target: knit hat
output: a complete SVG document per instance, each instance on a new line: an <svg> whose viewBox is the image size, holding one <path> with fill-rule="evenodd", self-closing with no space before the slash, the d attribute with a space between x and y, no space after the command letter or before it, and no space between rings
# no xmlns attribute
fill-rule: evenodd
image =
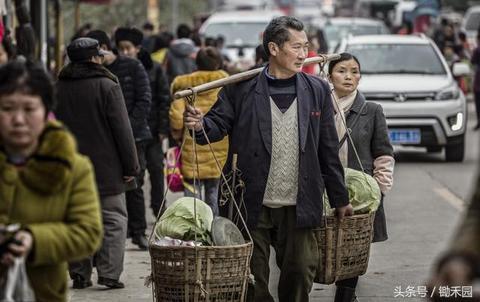
<svg viewBox="0 0 480 302"><path fill-rule="evenodd" d="M140 46L142 43L143 38L143 34L139 29L135 28L119 27L115 32L115 41L118 47L118 45L119 41L129 41L136 46Z"/></svg>

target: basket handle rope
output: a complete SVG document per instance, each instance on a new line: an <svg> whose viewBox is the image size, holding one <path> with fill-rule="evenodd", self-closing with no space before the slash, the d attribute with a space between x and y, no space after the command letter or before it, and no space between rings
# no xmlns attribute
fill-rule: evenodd
<svg viewBox="0 0 480 302"><path fill-rule="evenodd" d="M166 203L166 197L173 178L170 178L169 182L168 182L166 187L164 188L164 192L161 204L155 220L154 225L150 233L148 241L151 242L156 226L163 211L162 210L164 207ZM179 161L185 145L186 139L186 135L182 135L182 142L180 146L180 149L177 155L176 154L175 162ZM193 91L192 89L192 93L193 95Z"/></svg>
<svg viewBox="0 0 480 302"><path fill-rule="evenodd" d="M234 206L238 214L243 226L244 227L250 241L253 242L253 239L243 216L233 193L233 189L231 187L228 183L227 179L224 173L220 163L213 149L212 144L207 134L203 125L203 123L201 123L201 129L202 133L206 140L210 150L211 154L212 154L216 164L217 169L221 174L222 179L226 185L226 187L232 199L231 202ZM193 137L195 142L195 133L191 136ZM194 102L189 103L189 105L193 106ZM192 95L196 94L192 89ZM190 98L186 96L187 100Z"/></svg>
<svg viewBox="0 0 480 302"><path fill-rule="evenodd" d="M170 178L170 179L167 185L164 190L163 198L153 226L150 232L148 240L150 242L152 242L152 238L163 209L165 205L166 201L166 197L173 178ZM152 271L150 275L148 276L147 277L145 283L147 287L150 284L152 284L152 301L155 302L155 294L156 296L155 287L155 283L153 279L153 263L151 263L152 267ZM178 162L182 153L183 149L184 148L186 139L185 140L185 135L183 135L182 142L180 148L180 150L176 156L175 161L176 162Z"/></svg>
<svg viewBox="0 0 480 302"><path fill-rule="evenodd" d="M202 123L201 124L202 133L206 139L210 150L214 158L217 168L221 175L223 180L226 182L226 178L221 167L220 163L217 158L214 151L210 141ZM231 187L227 184L227 188L232 197L231 204L234 204L238 212L240 218L244 226L250 240L253 244L253 240L245 221L237 204ZM196 139L196 135L194 132L192 136L193 153L192 155L198 175L199 175L199 165L197 148ZM195 265L195 273L197 277L196 284L199 288L201 297L205 298L208 293L205 289L202 281L200 272L196 271L199 269ZM194 210L194 217L196 217L196 188L197 190L196 181L196 177L197 175L194 170L193 176ZM194 106L197 93L192 89L192 95L185 97L189 105L193 107ZM195 258L197 262L198 260L197 247L195 244L194 248L195 252ZM197 231L195 227L195 241L197 241Z"/></svg>
<svg viewBox="0 0 480 302"><path fill-rule="evenodd" d="M217 169L221 174L222 179L226 185L228 192L232 198L232 202L239 216L243 226L244 226L249 240L253 243L253 239L249 230L247 226L246 222L236 201L233 192L221 167L221 165L213 149L211 141L210 141L202 123L201 128L202 133L207 141L210 151L215 161ZM154 231L166 202L166 196L168 192L168 188L170 185L172 180L171 178L169 182L165 188L164 193L159 212L158 213L153 227L150 233L149 241L151 241ZM184 96L188 104L192 106L194 105L197 93L193 88L186 88L191 91L191 95ZM183 151L185 144L186 139L186 135L183 135L182 142L180 147L180 151L177 155L175 160L178 162ZM196 154L196 142L195 135L192 135L193 140L194 144L194 154ZM194 190L196 190L195 181L195 172L194 175ZM193 161L197 163L197 172L198 170L198 161ZM196 196L195 191L193 196ZM188 131L185 129L186 133Z"/></svg>
<svg viewBox="0 0 480 302"><path fill-rule="evenodd" d="M363 172L365 173L365 170L362 163L357 151L355 144L351 135L351 129L348 128L346 121L345 116L341 116L341 121L346 130L346 135L348 140L351 144L355 155L358 162ZM338 100L334 92L334 89L332 88L330 93L333 100L334 100L334 104L338 113L342 109L340 108ZM367 180L366 176L364 174L365 180ZM357 113L360 114L360 113L361 112Z"/></svg>

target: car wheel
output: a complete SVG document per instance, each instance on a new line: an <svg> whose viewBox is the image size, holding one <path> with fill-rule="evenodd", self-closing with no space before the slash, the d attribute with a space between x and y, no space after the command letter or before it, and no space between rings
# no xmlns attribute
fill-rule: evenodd
<svg viewBox="0 0 480 302"><path fill-rule="evenodd" d="M454 144L448 145L445 148L446 161L449 162L459 162L463 161L464 157L465 149L465 140L463 136L461 140L461 141Z"/></svg>
<svg viewBox="0 0 480 302"><path fill-rule="evenodd" d="M438 153L442 151L442 147L440 146L428 146L430 147L426 147L427 152L430 153Z"/></svg>

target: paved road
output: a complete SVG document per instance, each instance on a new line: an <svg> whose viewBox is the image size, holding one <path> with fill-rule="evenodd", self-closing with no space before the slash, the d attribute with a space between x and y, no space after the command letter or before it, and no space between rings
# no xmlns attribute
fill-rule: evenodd
<svg viewBox="0 0 480 302"><path fill-rule="evenodd" d="M445 247L460 217L465 202L469 197L476 172L478 153L478 133L470 130L475 123L472 104L470 104L469 125L466 160L462 163L444 163L443 154L430 154L414 149L399 149L396 153L397 163L395 173L395 185L385 200L390 239L383 243L377 243L372 246L370 264L367 274L361 278L357 288L360 302L423 301L419 298L394 298L394 288L400 285L404 291L407 286L420 287L427 278L431 265L437 256ZM125 271L122 278L127 287L121 290L106 290L97 286L83 290L70 290L71 302L104 301L152 301L151 290L144 286L145 277L150 273L149 258L148 253L137 250L128 242L125 260ZM316 285L312 291L310 301L333 301L333 286ZM275 296L275 289L278 278L278 271L272 261L271 291ZM97 281L95 275L92 280Z"/></svg>

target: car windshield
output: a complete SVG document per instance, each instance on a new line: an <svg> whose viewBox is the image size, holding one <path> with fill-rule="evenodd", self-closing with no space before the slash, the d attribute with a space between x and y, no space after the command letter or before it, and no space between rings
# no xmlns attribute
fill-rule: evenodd
<svg viewBox="0 0 480 302"><path fill-rule="evenodd" d="M227 23L216 23L208 25L205 30L204 35L207 37L211 37L216 38L219 36L223 36L225 39L225 47L236 47L240 46L245 47L255 47L261 43L261 35L268 24L268 22L249 23L241 22L229 22Z"/></svg>
<svg viewBox="0 0 480 302"><path fill-rule="evenodd" d="M445 75L446 71L440 59L431 45L407 44L356 44L347 46L346 51L356 56L360 60L362 74L432 74Z"/></svg>
<svg viewBox="0 0 480 302"><path fill-rule="evenodd" d="M295 5L305 7L320 7L321 5L319 1L317 0L296 0L295 3Z"/></svg>
<svg viewBox="0 0 480 302"><path fill-rule="evenodd" d="M334 46L336 43L349 35L356 36L365 35L369 35L386 34L387 30L383 26L377 25L361 25L351 23L353 24L344 24L340 25L334 24L329 24L325 25L324 30L325 35L328 42L330 42L330 45Z"/></svg>
<svg viewBox="0 0 480 302"><path fill-rule="evenodd" d="M465 26L466 30L476 30L479 28L480 24L480 12L473 12L475 13L471 13L466 21L466 22Z"/></svg>

